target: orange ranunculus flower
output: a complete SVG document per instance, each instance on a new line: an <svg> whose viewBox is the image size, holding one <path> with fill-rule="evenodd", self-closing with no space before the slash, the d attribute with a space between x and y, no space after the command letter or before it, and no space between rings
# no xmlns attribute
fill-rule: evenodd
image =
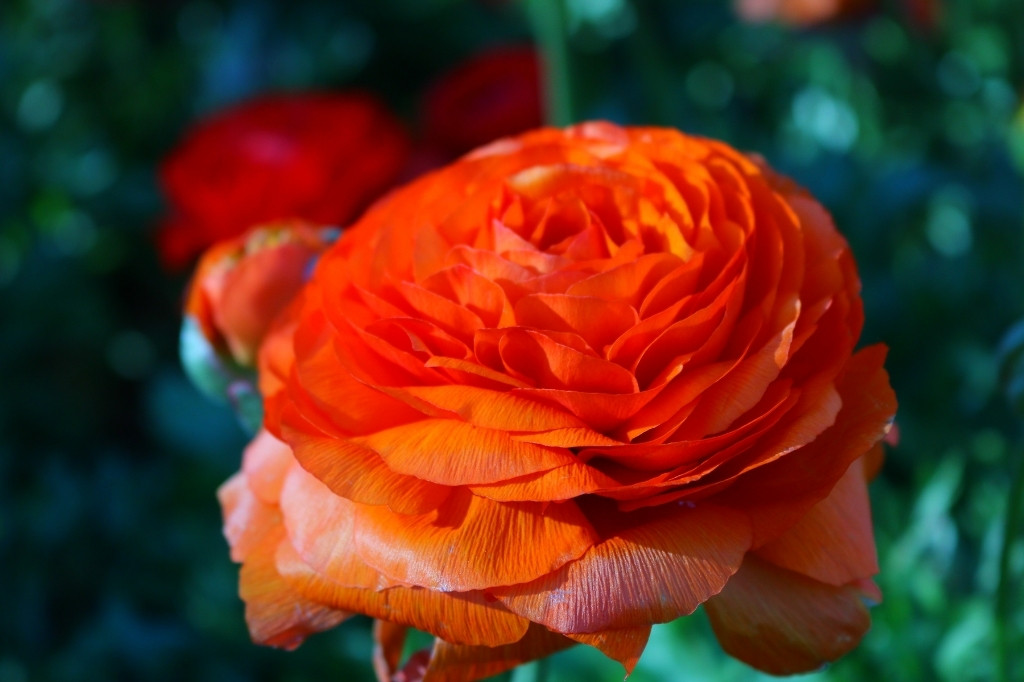
<svg viewBox="0 0 1024 682"><path fill-rule="evenodd" d="M258 397L254 384L254 369L256 354L273 320L299 292L317 257L338 235L337 229L316 227L305 222L295 220L263 225L235 238L219 243L204 254L192 278L186 299L181 340L183 364L198 387L215 398L227 398L235 403L242 395ZM258 399L253 409L257 417L260 411ZM258 426L260 418L248 419ZM236 405L241 413L245 421L245 410Z"/></svg>
<svg viewBox="0 0 1024 682"><path fill-rule="evenodd" d="M167 264L178 267L214 243L241 234L256 225L276 220L298 218L326 225L344 225L395 183L407 162L410 150L407 135L399 121L376 98L360 93L311 93L266 95L221 111L197 124L162 164L159 182L171 210L157 234L161 254Z"/></svg>
<svg viewBox="0 0 1024 682"><path fill-rule="evenodd" d="M813 669L853 648L870 625L865 599L879 600L866 482L880 464L879 446L896 409L879 346L853 352L863 323L859 281L850 251L823 208L794 183L726 145L668 130L593 123L562 130L546 129L492 144L406 186L372 208L324 254L311 279L262 346L259 369L268 427L248 448L242 469L220 492L250 628L257 641L288 647L356 612L378 618L376 664L382 679L475 680L578 642L593 645L632 671L654 624L674 620L703 604L726 651L763 671L786 673ZM429 631L437 642L396 673L407 626Z"/></svg>

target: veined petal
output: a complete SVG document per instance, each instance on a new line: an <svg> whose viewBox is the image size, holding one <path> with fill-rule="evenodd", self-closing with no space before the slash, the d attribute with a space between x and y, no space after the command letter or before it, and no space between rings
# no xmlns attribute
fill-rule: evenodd
<svg viewBox="0 0 1024 682"><path fill-rule="evenodd" d="M550 448L514 439L504 431L479 427L453 419L425 419L354 439L353 443L378 454L392 471L441 485L454 486L493 483L560 467L576 460L563 448Z"/></svg>
<svg viewBox="0 0 1024 682"><path fill-rule="evenodd" d="M448 488L418 478L393 471L376 452L348 438L324 434L305 422L293 408L287 407L282 410L284 436L293 449L295 458L303 468L335 494L363 504L386 505L397 512L414 514L426 512L441 503L449 493Z"/></svg>
<svg viewBox="0 0 1024 682"><path fill-rule="evenodd" d="M222 508L222 514L224 522L223 533L229 544L231 560L241 563L272 527L280 522L280 515L276 506L268 504L255 495L251 489L248 478L245 473L239 472L222 484L216 493Z"/></svg>
<svg viewBox="0 0 1024 682"><path fill-rule="evenodd" d="M578 634L570 633L566 636L574 641L592 646L600 651L608 657L622 664L625 669L627 676L632 673L648 641L651 631L650 626L627 629L611 630L587 634Z"/></svg>
<svg viewBox="0 0 1024 682"><path fill-rule="evenodd" d="M534 432L558 429L587 427L584 421L562 410L545 403L504 391L499 391L469 386L421 386L396 389L444 410L457 414L470 424L480 427L516 432Z"/></svg>
<svg viewBox="0 0 1024 682"><path fill-rule="evenodd" d="M266 534L247 557L240 572L239 593L246 606L246 620L253 640L261 644L287 649L295 649L308 635L334 627L351 614L330 608L303 598L292 590L276 569L274 558L277 546L284 536L283 527L277 526Z"/></svg>
<svg viewBox="0 0 1024 682"><path fill-rule="evenodd" d="M499 646L517 641L526 633L529 621L510 612L500 604L488 599L480 592L444 592L417 587L393 586L381 589L350 587L334 582L329 574L320 573L305 563L288 541L284 541L277 547L276 566L291 588L304 598L335 609L364 614L423 630L454 644L474 646Z"/></svg>
<svg viewBox="0 0 1024 682"><path fill-rule="evenodd" d="M723 502L747 509L754 524L754 548L758 547L775 538L802 518L812 506L824 498L853 462L873 448L886 432L896 408L896 401L886 373L882 367L886 351L885 346L871 346L860 351L850 359L836 383L842 405L833 425L808 444L758 468L749 471L738 477L718 498Z"/></svg>
<svg viewBox="0 0 1024 682"><path fill-rule="evenodd" d="M610 629L635 628L668 621L689 613L721 589L739 567L750 545L749 521L743 513L708 504L693 506L683 505L648 516L635 526L613 534L577 560L532 582L492 590L495 596L511 610L553 630L564 633L593 633Z"/></svg>
<svg viewBox="0 0 1024 682"><path fill-rule="evenodd" d="M244 450L242 468L248 480L248 485L257 496L268 504L276 504L279 498L285 475L293 459L290 448L267 431L261 430Z"/></svg>
<svg viewBox="0 0 1024 682"><path fill-rule="evenodd" d="M818 503L799 521L781 536L757 550L757 555L769 562L786 569L809 576L820 582L836 586L841 586L877 574L878 568L863 461L854 462L825 499Z"/></svg>
<svg viewBox="0 0 1024 682"><path fill-rule="evenodd" d="M812 671L838 658L856 646L871 623L861 590L854 586L833 586L771 564L751 554L721 593L709 601L705 607L715 634L726 652L756 668L777 676Z"/></svg>
<svg viewBox="0 0 1024 682"><path fill-rule="evenodd" d="M498 344L501 357L506 367L516 375L530 377L538 387L613 394L631 394L638 390L636 379L631 373L619 366L606 360L582 353L575 349L557 342L547 335L531 330L513 328L506 331Z"/></svg>
<svg viewBox="0 0 1024 682"><path fill-rule="evenodd" d="M597 492L603 489L615 489L622 485L620 481L583 462L575 462L551 470L489 485L471 486L472 493L497 501L553 501L570 500L585 494Z"/></svg>
<svg viewBox="0 0 1024 682"><path fill-rule="evenodd" d="M532 623L525 636L517 642L497 647L470 647L450 644L442 640L437 640L432 650L423 682L470 682L489 677L527 662L541 658L573 645L574 641Z"/></svg>
<svg viewBox="0 0 1024 682"><path fill-rule="evenodd" d="M383 507L360 506L356 514L354 544L362 559L393 581L445 591L466 591L525 582L538 578L581 556L598 540L597 535L574 503L499 503L472 494L464 489L456 489L434 512L418 515L401 515Z"/></svg>
<svg viewBox="0 0 1024 682"><path fill-rule="evenodd" d="M622 301L610 301L591 296L578 296L538 293L522 297L515 305L516 320L519 325L542 330L566 331L578 334L586 340L590 347L599 352L640 321L632 306Z"/></svg>

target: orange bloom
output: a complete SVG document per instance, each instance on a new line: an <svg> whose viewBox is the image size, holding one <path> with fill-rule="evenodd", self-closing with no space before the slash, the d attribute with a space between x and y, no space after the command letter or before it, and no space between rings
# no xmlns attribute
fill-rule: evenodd
<svg viewBox="0 0 1024 682"><path fill-rule="evenodd" d="M182 333L182 354L185 366L197 386L214 397L232 399L232 393L240 391L256 396L253 373L256 354L271 323L300 290L316 258L336 238L337 230L316 227L300 221L286 221L256 228L241 236L219 243L204 254L193 276L185 303L185 317Z"/></svg>
<svg viewBox="0 0 1024 682"><path fill-rule="evenodd" d="M267 427L247 449L242 469L220 492L233 559L243 562L240 586L252 635L259 642L288 647L356 612L378 618L376 664L381 679L475 680L577 643L591 644L632 671L654 624L670 621L704 605L726 651L763 671L786 673L813 669L853 648L870 625L865 600L879 600L866 480L880 465L879 446L896 408L878 345L853 353L863 323L858 277L848 246L814 198L764 164L723 144L667 130L593 123L562 130L546 129L496 143L416 181L374 206L323 255L313 276L263 344L259 364ZM435 634L435 645L398 668L407 626Z"/></svg>

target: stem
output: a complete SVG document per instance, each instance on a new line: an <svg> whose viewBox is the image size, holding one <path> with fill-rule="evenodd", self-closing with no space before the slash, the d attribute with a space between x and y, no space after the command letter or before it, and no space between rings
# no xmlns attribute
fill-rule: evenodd
<svg viewBox="0 0 1024 682"><path fill-rule="evenodd" d="M568 38L565 0L524 0L524 5L533 28L534 35L543 57L546 117L549 124L557 126L566 126L576 121L577 117L574 95L572 68Z"/></svg>
<svg viewBox="0 0 1024 682"><path fill-rule="evenodd" d="M1024 509L1024 461L1018 465L1008 496L1003 539L999 562L999 578L996 595L995 614L999 679L1003 682L1010 682L1011 678L1010 661L1012 644L1008 632L1008 621L1012 616L1011 604L1013 587L1010 572L1010 555L1012 546L1020 531L1020 518Z"/></svg>

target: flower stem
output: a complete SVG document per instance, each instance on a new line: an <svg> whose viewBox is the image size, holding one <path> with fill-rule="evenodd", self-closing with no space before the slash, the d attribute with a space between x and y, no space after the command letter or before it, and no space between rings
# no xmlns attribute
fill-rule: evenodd
<svg viewBox="0 0 1024 682"><path fill-rule="evenodd" d="M546 117L549 124L557 126L566 126L576 121L577 113L574 98L574 86L567 27L567 15L565 0L524 0L524 5L533 28L534 35L541 52L544 68L543 79L545 94Z"/></svg>
<svg viewBox="0 0 1024 682"><path fill-rule="evenodd" d="M1010 556L1012 547L1020 532L1021 516L1024 516L1024 461L1020 461L1008 495L1003 539L999 561L999 578L996 595L995 616L997 654L999 673L999 679L1003 682L1010 682L1013 671L1011 669L1011 650L1014 645L1010 640L1008 622L1013 616L1011 606L1013 598L1013 581L1010 575Z"/></svg>

